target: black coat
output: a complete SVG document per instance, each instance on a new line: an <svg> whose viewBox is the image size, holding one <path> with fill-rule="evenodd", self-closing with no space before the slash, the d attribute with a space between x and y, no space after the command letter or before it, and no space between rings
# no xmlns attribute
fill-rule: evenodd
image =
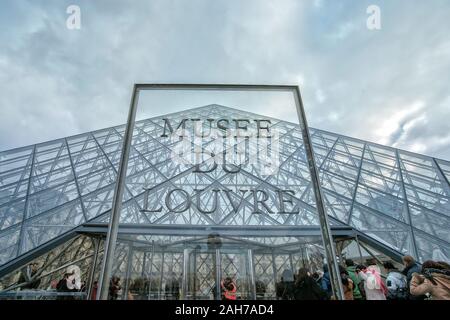
<svg viewBox="0 0 450 320"><path fill-rule="evenodd" d="M295 283L295 300L326 300L327 296L326 292L318 285L316 281L310 277L307 277Z"/></svg>
<svg viewBox="0 0 450 320"><path fill-rule="evenodd" d="M68 279L64 278L57 283L56 288L57 292L75 292L78 290L74 289L69 289L67 285L67 280ZM75 298L72 296L59 296L58 295L57 300L72 300Z"/></svg>
<svg viewBox="0 0 450 320"><path fill-rule="evenodd" d="M296 297L294 296L295 290L295 283L292 281L282 281L276 284L276 294L277 298L284 300L292 300Z"/></svg>

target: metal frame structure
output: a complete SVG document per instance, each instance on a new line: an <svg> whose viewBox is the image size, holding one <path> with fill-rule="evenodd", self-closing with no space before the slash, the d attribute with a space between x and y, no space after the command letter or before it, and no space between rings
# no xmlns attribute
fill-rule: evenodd
<svg viewBox="0 0 450 320"><path fill-rule="evenodd" d="M294 272L301 267L306 267L311 270L317 270L322 263L323 251L320 245L320 231L318 227L308 228L307 235L300 230L295 234L286 234L283 238L276 234L269 238L266 236L272 232L266 230L264 235L260 233L248 234L243 238L241 233L233 234L224 228L223 245L220 249L207 245L208 235L198 236L190 234L170 234L162 231L160 235L148 231L145 225L119 227L118 246L115 255L114 274L123 278L123 289L122 300L132 293L138 299L177 299L167 288L175 275L180 280L181 299L204 299L211 286L219 283L223 272L238 279L239 294L241 298L260 299L275 299L277 280L285 269ZM74 264L78 264L83 272L82 279L86 281L85 297L92 300L94 281L100 274L99 261L103 252L103 241L97 234L104 238L107 228L106 224L96 225L80 230L83 234L53 249L33 260L40 265L39 272L33 276L33 280L40 280L39 291L16 290L28 283L15 283L15 271L0 279L6 286L0 293L0 299L20 296L26 299L52 299L58 295L54 290L45 291L51 284L60 279L68 266ZM338 255L342 260L342 249L357 237L357 231L339 226L332 229L334 238L339 245ZM373 255L372 251L381 252L368 243L371 249L361 243L365 251ZM402 257L397 254L397 261ZM388 252L391 257L396 256Z"/></svg>
<svg viewBox="0 0 450 320"><path fill-rule="evenodd" d="M350 238L355 234L360 241L398 261L402 254L411 254L421 261L443 256L450 257L450 184L450 162L316 129L309 129L322 190L325 208L330 220L333 235L338 230ZM113 192L118 172L120 149L123 142L125 125L121 125L21 148L0 152L0 282L27 262L38 258L76 237L78 232L104 235L110 214ZM150 180L152 192L157 196L169 187L182 184L195 185L196 181L190 181L191 168L179 168L166 159L171 146L154 138L161 116L136 122L134 133L136 139L131 148L119 234L142 232L134 224L155 226L151 231L161 235L166 232L175 236L185 230L200 233L201 225L205 225L216 233L239 235L232 226L244 226L255 236L262 235L255 229L267 227L293 236L319 234L314 195L308 173L309 169L301 142L302 136L297 124L270 118L275 126L286 132L282 137L282 161L280 174L267 180L248 169L236 183L250 183L261 188L277 189L289 184L302 187L300 215L294 217L280 217L276 215L262 215L260 221L249 215L238 216L222 211L221 215L208 217L201 221L197 212L190 212L178 220L170 220L170 214L152 215L142 212L144 189ZM178 112L167 116L174 118L208 116L215 117L250 117L254 115L244 111L217 105L211 105ZM234 182L227 177L205 175L199 183L205 186L222 186ZM262 269L255 261L255 273ZM152 253L147 252L147 264Z"/></svg>
<svg viewBox="0 0 450 320"><path fill-rule="evenodd" d="M332 238L329 224L323 201L322 193L308 126L302 101L299 88L298 86L279 85L241 85L219 84L135 84L133 90L125 132L118 172L118 176L114 194L113 203L106 241L105 253L100 281L100 299L106 300L108 296L109 281L113 264L113 260L119 225L123 196L125 188L129 156L132 142L135 120L138 106L139 94L141 90L223 90L246 91L280 91L292 93L297 110L300 128L302 134L304 147L318 214L326 258L329 266L331 281L334 295L339 299L344 299L343 287L339 275L339 268L336 259L336 252Z"/></svg>

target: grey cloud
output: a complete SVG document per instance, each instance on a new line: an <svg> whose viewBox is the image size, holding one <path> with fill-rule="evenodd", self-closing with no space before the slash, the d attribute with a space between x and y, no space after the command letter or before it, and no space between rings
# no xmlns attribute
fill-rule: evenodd
<svg viewBox="0 0 450 320"><path fill-rule="evenodd" d="M450 142L445 142L450 128L444 117L449 115L448 73L450 75L449 2L437 0L412 4L407 1L378 1L382 11L382 30L374 32L365 28L366 8L372 1L343 2L329 1L291 1L135 1L131 4L121 1L78 1L82 11L82 30L70 31L65 28L65 8L71 1L33 1L4 5L17 19L8 22L11 35L0 35L4 45L0 52L0 85L4 94L0 100L0 150L6 149L125 122L132 84L136 82L198 82L287 83L300 84L304 101L311 126L377 142L385 139L398 147L409 149L420 143L426 146L424 153L450 159ZM398 111L417 102L424 101L427 109L398 122L398 130L389 136L380 136L376 130ZM289 120L296 119L295 110L281 108L263 109L269 115ZM425 117L425 121L414 121L415 117ZM163 114L166 109L160 108L155 113ZM257 107L250 111L262 113Z"/></svg>

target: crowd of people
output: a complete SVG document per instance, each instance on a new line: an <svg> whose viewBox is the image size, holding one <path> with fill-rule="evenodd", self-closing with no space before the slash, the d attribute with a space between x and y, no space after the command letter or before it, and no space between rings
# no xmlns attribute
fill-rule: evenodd
<svg viewBox="0 0 450 320"><path fill-rule="evenodd" d="M421 268L410 255L402 258L404 267L402 271L398 270L392 261L384 261L383 266L387 274L384 279L380 267L375 259L368 259L365 264L356 265L353 260L347 259L344 265L339 265L339 272L345 300L422 300L426 299L435 300L450 300L450 264L440 261L425 261ZM278 299L289 300L322 300L337 299L333 295L332 285L328 266L324 264L323 271L311 273L307 268L301 268L295 276L290 270L285 270L282 275L281 281L276 284L276 295Z"/></svg>
<svg viewBox="0 0 450 320"><path fill-rule="evenodd" d="M355 264L354 260L348 259L339 266L339 274L345 300L450 300L450 265L442 261L425 261L421 266L410 256L403 256L403 270L398 270L394 261L386 261L379 264L376 259L368 259L365 264ZM323 265L323 270L312 273L306 268L300 268L296 274L289 270L285 270L275 288L277 299L288 300L324 300L337 299L333 294L330 272L327 265ZM76 265L69 266L60 281L52 281L49 289L65 293L86 291L86 283L81 281L80 270ZM38 289L41 279L37 278L38 264L32 263L21 270L18 283L22 284L22 289ZM127 299L133 300L136 295L140 298L148 298L150 282L143 278L138 278L129 285ZM237 285L229 276L220 282L222 300L237 300ZM166 281L164 291L167 299L180 299L180 279L172 273L171 280ZM109 300L118 300L122 295L121 277L113 276L110 282L109 289ZM255 281L256 299L264 299L266 287L262 281ZM98 287L94 281L90 299L96 299ZM58 299L73 299L70 294L58 296ZM382 276L381 264L385 272ZM134 292L133 296L130 292Z"/></svg>

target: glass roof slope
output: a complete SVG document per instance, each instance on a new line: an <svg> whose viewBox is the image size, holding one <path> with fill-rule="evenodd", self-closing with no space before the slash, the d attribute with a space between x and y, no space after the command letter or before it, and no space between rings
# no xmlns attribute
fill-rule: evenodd
<svg viewBox="0 0 450 320"><path fill-rule="evenodd" d="M174 163L170 158L173 144L169 139L158 139L163 130L162 117L177 122L184 118L254 118L255 114L219 105L209 105L136 122L128 167L128 173L121 222L188 225L318 225L314 202L300 131L296 124L260 115L256 117L272 120L271 127L279 130L280 168L276 175L262 176L251 165L237 174L231 174L220 167L210 173L194 174L192 165ZM421 261L438 257L450 260L450 162L404 151L317 129L310 128L311 135L324 194L326 208L334 223L349 225L398 251L414 255ZM125 127L121 125L25 147L0 152L0 266L61 235L88 221L106 221L111 206ZM214 189L229 189L231 198L238 201L242 189L259 188L273 192L291 186L299 191L295 196L299 215L265 214L252 214L250 194L242 196L242 207L235 213L224 192L219 195L220 206L213 214L205 215L194 206L183 214L170 214L166 212L142 213L144 201L158 201L168 189L181 186L188 191L194 203L197 196L203 208L212 208ZM267 200L269 207L275 206L276 198ZM194 189L206 189L198 194ZM152 190L146 195L144 188Z"/></svg>

